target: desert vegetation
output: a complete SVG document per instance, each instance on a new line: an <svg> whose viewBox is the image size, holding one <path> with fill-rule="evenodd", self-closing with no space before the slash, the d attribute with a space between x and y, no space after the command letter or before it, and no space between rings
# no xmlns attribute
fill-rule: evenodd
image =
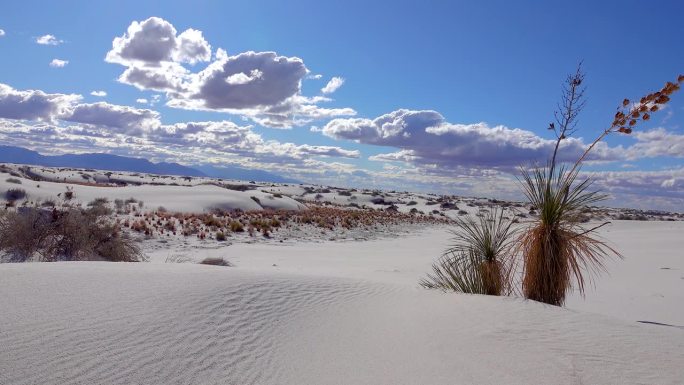
<svg viewBox="0 0 684 385"><path fill-rule="evenodd" d="M0 214L0 259L10 262L37 261L54 261L99 260L129 262L142 260L143 256L139 247L126 233L117 222L108 217L109 211L101 204L95 204L87 209L69 208L62 210L33 207L22 207L14 211L5 211Z"/></svg>
<svg viewBox="0 0 684 385"><path fill-rule="evenodd" d="M612 256L621 257L620 253L597 236L596 231L610 222L604 222L588 228L585 224L592 207L607 196L592 188L592 178L581 173L582 166L596 145L609 135L615 133L630 135L640 122L648 121L653 113L663 108L684 81L684 75L680 75L675 82L668 82L658 91L647 95L635 102L624 98L610 126L602 132L570 166L557 161L563 141L575 134L579 115L584 106L584 75L580 64L575 73L568 76L563 86L561 101L555 114L555 122L550 123L549 130L554 132L556 139L554 150L546 166L521 167L520 183L528 201L530 217L515 240L515 247L506 248L505 258L516 258L522 260L522 273L521 292L525 298L559 306L563 305L568 292L576 287L582 295L588 281L596 274L605 270L604 260ZM496 227L496 218L489 217L479 222L457 221L457 232L455 236L458 246L449 250L433 267L434 273L420 282L424 287L463 292L498 295L505 292L496 289L516 286L515 274L499 273L506 270L491 262L496 258L483 258L482 246L492 237L481 229Z"/></svg>
<svg viewBox="0 0 684 385"><path fill-rule="evenodd" d="M433 272L420 282L423 287L448 291L456 291L474 294L499 295L507 295L513 290L512 279L514 268L513 248L517 230L513 227L514 221L504 215L504 210L497 209L488 212L479 217L458 217L455 221L456 228L453 232L453 245L447 249L442 257L433 266Z"/></svg>
<svg viewBox="0 0 684 385"><path fill-rule="evenodd" d="M331 231L338 229L371 228L378 225L390 226L404 224L441 224L452 223L447 217L438 217L413 213L403 213L391 210L353 209L332 205L310 204L308 210L254 210L250 211L234 210L216 210L212 212L198 214L194 213L172 212L161 210L146 212L131 211L132 218L125 219L122 224L135 232L143 234L148 237L170 235L192 236L201 239L213 238L219 241L224 241L233 233L246 233L250 236L262 235L269 238L273 233L286 226L306 227L312 230Z"/></svg>

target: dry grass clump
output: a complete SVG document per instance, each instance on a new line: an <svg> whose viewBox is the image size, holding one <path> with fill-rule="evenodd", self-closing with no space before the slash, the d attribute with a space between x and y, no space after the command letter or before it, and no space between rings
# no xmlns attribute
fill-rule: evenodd
<svg viewBox="0 0 684 385"><path fill-rule="evenodd" d="M91 260L122 261L129 262L142 260L143 256L138 245L123 233L119 224L109 218L95 207L87 209L70 208L65 210L48 210L35 207L23 207L15 211L4 213L0 220L0 252L9 262L20 262L28 260L49 261Z"/></svg>

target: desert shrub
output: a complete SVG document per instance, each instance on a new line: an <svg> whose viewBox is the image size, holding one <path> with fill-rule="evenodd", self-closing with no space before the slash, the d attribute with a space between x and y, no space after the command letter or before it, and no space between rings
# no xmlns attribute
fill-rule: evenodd
<svg viewBox="0 0 684 385"><path fill-rule="evenodd" d="M113 210L108 206L108 200L105 198L97 198L87 204L88 207L87 212L91 215L98 217L100 216L104 216L112 214Z"/></svg>
<svg viewBox="0 0 684 385"><path fill-rule="evenodd" d="M226 241L227 239L226 234L220 231L218 232L216 232L215 237L217 241Z"/></svg>
<svg viewBox="0 0 684 385"><path fill-rule="evenodd" d="M125 234L121 230L117 225L108 223L95 227L92 232L97 242L94 250L97 255L105 260L113 262L136 262L144 259L140 247Z"/></svg>
<svg viewBox="0 0 684 385"><path fill-rule="evenodd" d="M120 199L115 199L114 202L115 207L117 211L118 212L122 212L124 208L125 204L124 205L124 200Z"/></svg>
<svg viewBox="0 0 684 385"><path fill-rule="evenodd" d="M34 209L26 210L22 208L15 212L7 212L0 216L0 257L4 254L6 255L3 259L10 262L22 262L30 258L48 246L49 231L49 220L47 211Z"/></svg>
<svg viewBox="0 0 684 385"><path fill-rule="evenodd" d="M200 264L217 266L221 266L232 267L233 265L229 262L219 257L208 257L199 262Z"/></svg>
<svg viewBox="0 0 684 385"><path fill-rule="evenodd" d="M97 198L87 204L89 206L96 206L105 205L109 202L107 198L101 197L102 198Z"/></svg>
<svg viewBox="0 0 684 385"><path fill-rule="evenodd" d="M203 218L203 222L205 226L210 227L221 227L222 225L221 221L219 219L212 215L207 215Z"/></svg>
<svg viewBox="0 0 684 385"><path fill-rule="evenodd" d="M14 178L7 178L6 181L7 183L18 184L22 184L22 181L20 179Z"/></svg>
<svg viewBox="0 0 684 385"><path fill-rule="evenodd" d="M101 259L109 261L138 261L144 259L140 248L122 232L118 224L90 209L86 210L72 208L64 211L48 210L32 207L25 207L3 216L0 222L0 253L6 255L6 259L12 262L18 262L33 259L44 261Z"/></svg>
<svg viewBox="0 0 684 385"><path fill-rule="evenodd" d="M343 196L350 196L353 194L350 191L342 190L338 192L338 195Z"/></svg>
<svg viewBox="0 0 684 385"><path fill-rule="evenodd" d="M73 190L67 190L64 194L64 198L65 200L69 200L73 199L74 195L74 194Z"/></svg>
<svg viewBox="0 0 684 385"><path fill-rule="evenodd" d="M8 201L14 201L26 198L27 194L25 190L18 188L11 188L6 191L5 195L5 199Z"/></svg>
<svg viewBox="0 0 684 385"><path fill-rule="evenodd" d="M241 222L237 221L232 221L230 224L230 230L233 232L244 232L244 228Z"/></svg>

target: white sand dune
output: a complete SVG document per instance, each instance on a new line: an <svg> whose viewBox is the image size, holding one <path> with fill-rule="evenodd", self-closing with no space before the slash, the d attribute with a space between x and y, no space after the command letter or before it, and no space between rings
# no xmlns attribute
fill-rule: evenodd
<svg viewBox="0 0 684 385"><path fill-rule="evenodd" d="M106 198L112 201L116 199L124 200L132 198L143 202L145 208L154 210L161 206L171 211L188 212L203 212L216 208L227 210L239 209L244 211L251 210L260 210L264 208L292 210L303 209L304 205L287 196L276 197L271 194L256 190L244 191L231 190L212 185L175 186L171 185L150 185L115 187L101 187L73 184L42 181L38 182L23 178L17 178L22 184L7 183L6 178L7 174L0 173L0 192L4 193L9 188L20 188L26 191L28 195L27 199L35 202L50 200L60 202L68 186L73 192L74 197L71 202L85 204L97 198ZM258 204L252 197L258 198Z"/></svg>
<svg viewBox="0 0 684 385"><path fill-rule="evenodd" d="M282 273L246 272L238 269L186 264L117 264L99 262L0 264L0 310L0 384L431 384L628 383L677 384L684 378L684 332L678 329L638 324L510 298L441 294L400 285L348 279Z"/></svg>
<svg viewBox="0 0 684 385"><path fill-rule="evenodd" d="M0 385L59 384L561 384L681 384L684 375L684 291L683 222L651 222L617 221L599 231L626 259L607 261L608 274L601 276L583 299L574 292L563 309L520 299L439 293L418 288L418 283L450 241L446 227L416 229L408 226L396 237L360 242L280 242L222 244L197 240L149 239L142 244L151 263L84 262L0 264ZM386 207L366 191L341 196L338 190L319 193L301 186L257 186L256 190L234 191L193 181L191 186L151 185L116 187L74 186L75 202L86 203L96 198L144 200L146 210L162 206L173 211L201 212L216 207L250 210L265 207L292 209L305 208L293 196L343 204L354 203ZM454 199L459 208L441 208L434 196L426 197L402 193L381 193L382 198L399 204L402 211L440 209L438 215L455 216L462 209L473 215L486 206L486 200ZM52 199L65 190L65 184L21 179L21 185L7 181L9 174L0 174L0 190L19 187L27 191L30 200ZM193 263L164 263L168 260L197 262L207 257L223 257L236 267L205 266ZM65 176L77 180L80 174L64 170Z"/></svg>

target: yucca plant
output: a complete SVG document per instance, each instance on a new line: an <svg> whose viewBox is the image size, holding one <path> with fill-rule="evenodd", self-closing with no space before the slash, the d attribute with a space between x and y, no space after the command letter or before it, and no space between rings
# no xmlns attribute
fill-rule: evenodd
<svg viewBox="0 0 684 385"><path fill-rule="evenodd" d="M529 299L560 306L564 303L567 291L573 286L573 279L577 284L579 291L583 294L586 278L584 272L597 273L604 270L603 260L611 255L621 256L618 252L594 235L596 229L608 223L586 230L582 225L582 209L605 199L606 195L591 190L591 179L577 180L578 171L569 171L562 167L551 174L551 167L522 171L523 190L533 208L537 211L539 216L521 236L519 245L523 259L524 272L522 286L524 296Z"/></svg>
<svg viewBox="0 0 684 385"><path fill-rule="evenodd" d="M512 251L516 235L516 231L511 220L504 215L504 210L496 208L487 213L483 214L476 220L470 217L456 219L456 228L453 232L453 243L433 266L433 274L428 276L419 283L427 288L476 294L497 295L509 295L512 289L513 259Z"/></svg>
<svg viewBox="0 0 684 385"><path fill-rule="evenodd" d="M604 270L604 260L611 256L622 257L618 252L596 236L596 230L608 223L586 229L581 224L581 209L605 199L606 195L591 190L591 179L580 175L580 169L587 156L597 143L610 133L616 132L630 134L639 121L650 120L650 114L658 110L669 101L669 96L678 89L684 77L680 75L676 84L669 81L661 91L647 95L634 105L626 98L615 116L613 123L592 143L570 169L557 165L557 156L561 142L574 133L578 115L584 105L582 84L584 76L579 66L576 73L569 76L564 87L562 101L556 114L556 125L552 122L548 128L555 132L557 139L553 155L548 166L531 170L523 169L521 183L525 194L539 215L523 233L520 238L519 250L523 257L523 277L522 288L525 298L560 306L564 304L567 293L575 284L581 294L593 274Z"/></svg>

